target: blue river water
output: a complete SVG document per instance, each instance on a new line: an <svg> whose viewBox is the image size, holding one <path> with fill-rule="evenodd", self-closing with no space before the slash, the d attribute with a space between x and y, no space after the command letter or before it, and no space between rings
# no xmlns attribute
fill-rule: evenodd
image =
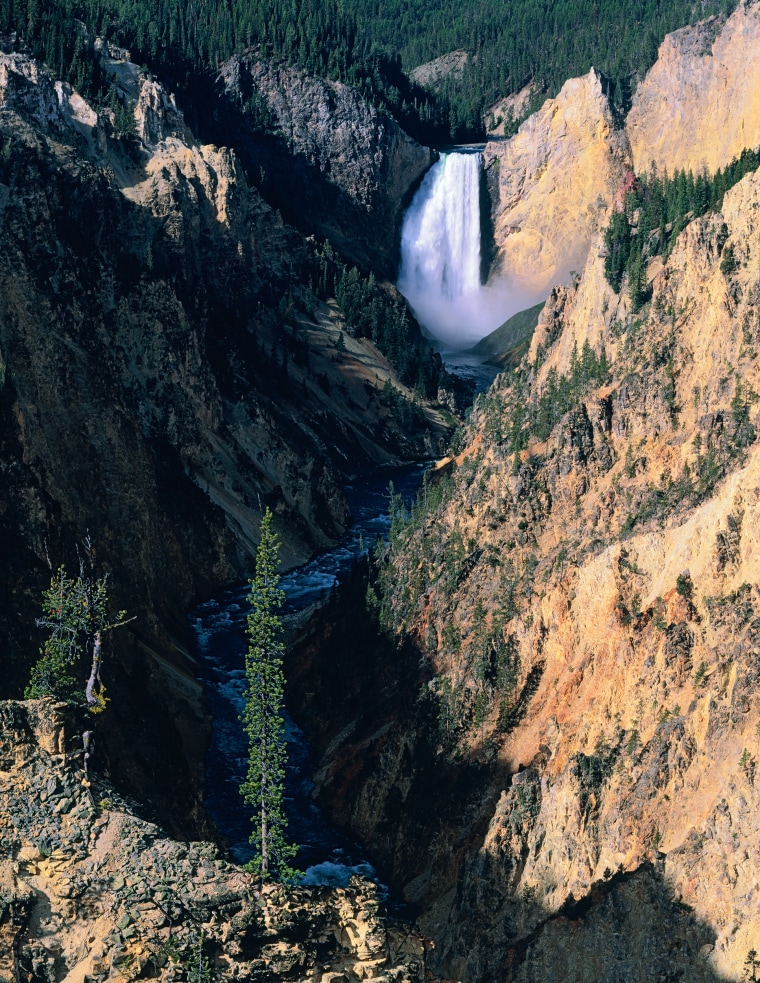
<svg viewBox="0 0 760 983"><path fill-rule="evenodd" d="M207 761L207 806L235 861L246 863L252 852L248 842L250 827L248 813L238 789L247 767L247 743L239 718L244 703L247 599L247 584L201 604L191 616L200 662L200 676L213 722L212 742ZM280 584L287 596L281 614L295 613L325 598L340 576L349 572L356 559L389 533L389 481L393 482L395 492L411 504L428 463L383 471L348 486L346 491L354 522L338 546L315 557L312 561L282 576ZM346 884L353 872L374 879L374 871L355 844L327 824L312 799L314 761L309 746L296 722L287 716L288 762L285 805L289 822L287 838L300 845L295 865L305 872L304 883Z"/></svg>

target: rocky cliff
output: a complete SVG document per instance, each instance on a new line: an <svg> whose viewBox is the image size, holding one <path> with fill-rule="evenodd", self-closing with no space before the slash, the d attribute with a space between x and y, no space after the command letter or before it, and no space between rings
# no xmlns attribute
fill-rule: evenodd
<svg viewBox="0 0 760 983"><path fill-rule="evenodd" d="M326 809L370 846L382 874L419 913L430 970L464 981L737 980L759 969L758 806L760 607L757 562L759 488L760 178L750 174L725 197L721 211L689 223L669 256L648 268L649 300L639 309L605 282L599 232L633 155L595 72L567 87L511 140L490 148L490 180L504 195L496 231L538 269L525 289L542 289L571 262L582 275L552 290L524 363L481 396L456 450L434 472L409 516L395 503L390 545L375 569L346 584L290 660L291 697L319 752L317 786ZM33 606L47 575L43 557L69 551L88 529L113 576L115 598L139 615L137 632L108 667L113 700L98 738L101 769L199 829L196 774L184 765L201 757L204 726L192 658L179 644L188 599L243 569L263 503L272 505L290 562L333 537L347 520L338 482L352 470L434 448L442 420L430 407L412 435L379 391L394 374L371 344L342 333L337 309L305 290L313 249L250 186L256 140L300 158L293 172L342 204L353 187L359 204L338 208L334 235L370 228L384 214L377 183L387 179L395 209L422 159L416 150L367 163L342 154L356 115L353 95L250 60L226 68L230 98L218 118L241 121L241 154L195 141L169 96L116 51L106 61L132 111L139 142L21 55L0 59L0 207L6 232L0 244L0 532L6 557L4 622L28 657ZM207 958L223 978L420 978L420 939L400 962L379 960L401 938L378 922L374 889L251 896L251 882L207 847L171 845L155 827L88 793L51 706L7 704L0 735L5 857L0 872L0 937L11 951L2 972L42 980L146 974L175 980ZM714 23L681 37L683 58L717 58ZM745 7L727 23L726 38L750 37L755 8ZM307 222L333 221L298 190ZM334 136L320 124L345 97ZM385 122L369 113L372 137L383 144ZM280 105L278 86L295 93L293 105Z"/></svg>
<svg viewBox="0 0 760 983"><path fill-rule="evenodd" d="M253 55L227 62L220 71L227 102L215 110L225 138L230 140L265 195L300 229L329 238L347 256L364 268L373 268L393 280L398 269L398 241L402 215L414 189L434 159L434 152L409 138L392 118L370 105L354 89L339 82L320 80L288 66L274 65ZM224 105L240 112L235 127L224 113Z"/></svg>
<svg viewBox="0 0 760 983"><path fill-rule="evenodd" d="M571 80L509 139L491 135L484 154L492 197L495 253L491 276L504 277L525 295L526 305L546 297L556 282L567 283L569 270L581 271L598 229L607 223L606 207L614 204L625 171L648 172L653 161L660 172L681 169L713 173L739 155L743 149L760 146L760 70L756 54L760 36L760 11L755 4L741 3L726 21L714 17L666 36L654 65L638 85L625 118L612 108L610 84L592 69L587 77Z"/></svg>
<svg viewBox="0 0 760 983"><path fill-rule="evenodd" d="M547 100L543 107L526 121L511 139L490 139L483 157L492 191L495 253L491 276L506 279L525 299L525 308L546 296L553 285L566 277L571 269L579 271L584 265L592 237L606 219L605 207L611 203L628 161L626 140L615 120L602 77L593 70L585 77L568 81L555 99Z"/></svg>
<svg viewBox="0 0 760 983"><path fill-rule="evenodd" d="M425 941L407 925L386 920L376 885L355 877L348 888L266 886L262 889L247 872L224 861L211 843L171 841L157 826L139 819L102 781L92 785L83 778L79 729L63 707L41 701L23 704L0 702L0 978L48 983L64 980L205 980L332 981L364 980L376 983L420 983L427 979Z"/></svg>
<svg viewBox="0 0 760 983"><path fill-rule="evenodd" d="M660 170L691 169L695 174L704 169L712 173L739 155L744 148L754 148L760 145L760 69L756 55L760 34L760 12L755 4L741 3L724 25L713 18L694 27L688 27L667 36L660 48L656 63L636 90L625 125L636 173L647 171L653 161Z"/></svg>
<svg viewBox="0 0 760 983"><path fill-rule="evenodd" d="M288 566L335 540L350 520L341 485L349 475L433 451L446 428L438 411L424 407L410 425L398 414L413 398L371 341L350 336L335 305L320 301L305 284L320 275L314 248L251 189L233 151L195 142L170 96L116 50L104 59L132 123L120 133L112 110L97 110L23 54L0 54L0 418L0 534L4 556L2 634L8 641L6 693L19 693L39 641L33 627L41 591L49 579L48 563L76 566L76 544L90 536L101 570L110 572L114 602L138 617L108 673L118 708L110 717L112 767L146 793L160 788L178 816L193 814L187 762L199 762L203 730L193 660L186 648L190 602L248 573L262 509L271 506ZM142 770L155 745L168 747L147 785ZM386 385L395 388L392 402L382 392Z"/></svg>
<svg viewBox="0 0 760 983"><path fill-rule="evenodd" d="M686 227L667 262L650 265L651 300L637 312L605 283L598 249L593 249L579 282L554 291L541 317L531 352L519 372L502 375L476 406L461 455L442 466L409 518L402 521L373 592L381 596L380 619L404 644L395 657L403 708L395 718L354 679L334 728L314 729L323 751L320 779L327 803L380 849L389 876L422 911L421 925L438 943L434 963L441 973L466 980L741 979L752 973L760 936L757 878L758 634L760 627L757 554L760 465L757 430L760 258L757 246L760 179L753 173L726 195L721 214L709 214ZM378 649L367 684L380 693L386 665ZM324 676L315 646L309 656L315 677Z"/></svg>

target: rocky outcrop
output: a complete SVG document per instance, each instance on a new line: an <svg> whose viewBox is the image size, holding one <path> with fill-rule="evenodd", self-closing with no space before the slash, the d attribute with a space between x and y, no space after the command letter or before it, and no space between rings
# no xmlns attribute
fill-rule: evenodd
<svg viewBox="0 0 760 983"><path fill-rule="evenodd" d="M470 57L467 51L457 50L448 53L414 68L409 74L410 79L419 85L430 89L437 92L445 80L454 79L461 79L465 70L470 63Z"/></svg>
<svg viewBox="0 0 760 983"><path fill-rule="evenodd" d="M403 211L413 189L433 161L433 152L409 138L392 118L372 107L355 90L339 82L321 80L290 68L252 56L227 62L220 73L231 107L240 111L232 140L253 179L260 181L262 191L299 229L328 238L347 256L364 268L373 268L394 279L398 262L398 237Z"/></svg>
<svg viewBox="0 0 760 983"><path fill-rule="evenodd" d="M489 139L501 139L505 134L505 125L509 127L522 118L529 106L533 90L532 84L528 84L517 92L498 100L485 114L484 119L487 134Z"/></svg>
<svg viewBox="0 0 760 983"><path fill-rule="evenodd" d="M244 870L224 861L211 843L172 841L156 826L139 818L102 782L83 779L79 733L66 708L46 700L27 703L0 703L0 975L4 979L32 979L49 983L65 980L208 979L223 981L258 978L274 981L373 981L377 983L420 983L427 979L425 941L407 925L387 921L375 884L354 877L348 888L261 886Z"/></svg>
<svg viewBox="0 0 760 983"><path fill-rule="evenodd" d="M397 657L414 677L398 684L410 697L397 717L367 710L368 693L348 697L334 729L317 735L323 755L320 780L342 815L381 846L392 880L422 909L421 926L436 939L435 964L440 973L468 980L740 979L759 949L757 747L760 580L757 557L760 456L757 441L760 257L755 249L760 179L753 173L726 194L722 214L709 214L686 227L667 262L650 265L651 300L637 312L602 281L602 258L593 250L579 283L555 291L542 315L532 350L520 372L502 376L477 403L463 453L431 479L427 512L422 502L379 571L386 598L381 617L419 650L421 664L407 648Z"/></svg>
<svg viewBox="0 0 760 983"><path fill-rule="evenodd" d="M490 276L505 280L525 298L525 308L546 297L553 284L568 277L569 270L582 270L595 231L606 223L606 207L611 204L628 162L626 140L615 120L602 77L594 69L585 77L568 81L557 96L528 118L510 140L490 140L483 155L492 192L495 255Z"/></svg>
<svg viewBox="0 0 760 983"><path fill-rule="evenodd" d="M657 61L637 89L625 124L636 173L648 171L653 161L659 170L690 169L696 174L705 168L710 174L725 166L744 149L760 147L760 68L757 53L760 43L760 12L756 4L742 2L723 26L717 18L668 34L660 48Z"/></svg>

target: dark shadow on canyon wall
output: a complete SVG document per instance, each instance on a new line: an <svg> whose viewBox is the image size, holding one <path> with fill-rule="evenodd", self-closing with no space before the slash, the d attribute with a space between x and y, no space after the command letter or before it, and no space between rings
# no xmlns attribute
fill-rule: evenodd
<svg viewBox="0 0 760 983"><path fill-rule="evenodd" d="M716 940L715 930L697 918L688 906L676 899L659 866L646 863L634 871L617 873L593 884L588 894L577 900L570 896L558 911L547 911L530 895L504 895L492 887L503 879L504 870L488 871L486 867L497 864L492 854L470 856L463 879L469 887L459 887L449 918L439 967L468 983L502 980L512 983L545 983L556 980L571 983L638 983L649 978L669 983L717 983L724 978L713 971L706 959ZM478 873L483 880L476 884Z"/></svg>
<svg viewBox="0 0 760 983"><path fill-rule="evenodd" d="M340 535L348 513L329 460L351 461L354 468L374 465L354 434L342 452L334 416L317 413L281 369L298 355L277 308L305 254L301 237L275 220L256 194L240 187L237 198L256 254L240 257L240 236L221 225L204 197L177 178L167 216L127 199L102 172L62 144L41 139L24 118L8 111L0 122L0 141L14 150L0 159L4 228L0 243L0 474L0 644L3 648L2 697L20 698L43 637L34 624L52 569L63 563L76 574L77 548L88 535L94 546L98 574L109 572L112 604L138 619L108 640L104 673L110 704L99 730L98 761L125 792L154 805L159 819L176 834L209 835L198 788L205 748L206 725L190 653L189 605L247 573L251 558L210 490L209 449L235 476L236 511L249 510L257 526L260 502L276 510L301 559ZM299 486L313 492L320 531L309 525L302 506L294 509L241 439L260 419L278 456L288 451L300 469ZM255 447L264 455L268 446L259 436Z"/></svg>
<svg viewBox="0 0 760 983"><path fill-rule="evenodd" d="M329 239L345 259L366 271L371 269L383 278L395 280L399 261L399 233L410 187L417 184L436 157L435 151L414 144L391 117L378 113L354 93L334 92L327 83L307 77L302 85L293 85L285 101L273 95L278 112L270 109L256 86L276 90L278 82L268 73L254 85L250 75L251 64L243 58L228 89L201 78L191 92L192 118L203 140L233 148L244 166L249 183L295 228L306 235ZM371 165L366 162L367 154L373 155ZM320 105L329 119L320 116ZM348 130L354 133L350 140L345 137Z"/></svg>

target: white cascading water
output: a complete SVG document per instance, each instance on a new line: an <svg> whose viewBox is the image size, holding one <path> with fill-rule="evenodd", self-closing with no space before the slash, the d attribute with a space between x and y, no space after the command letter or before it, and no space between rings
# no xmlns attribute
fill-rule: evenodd
<svg viewBox="0 0 760 983"><path fill-rule="evenodd" d="M477 291L480 286L480 154L464 154L453 153L442 155L439 161L426 175L404 219L401 246L402 260L398 286L405 295L452 302Z"/></svg>
<svg viewBox="0 0 760 983"><path fill-rule="evenodd" d="M520 308L519 300L505 289L505 285L483 286L480 281L481 254L480 184L482 160L480 153L444 153L425 176L404 218L401 240L401 262L397 286L409 302L419 321L446 351L467 348L504 322L509 315Z"/></svg>

